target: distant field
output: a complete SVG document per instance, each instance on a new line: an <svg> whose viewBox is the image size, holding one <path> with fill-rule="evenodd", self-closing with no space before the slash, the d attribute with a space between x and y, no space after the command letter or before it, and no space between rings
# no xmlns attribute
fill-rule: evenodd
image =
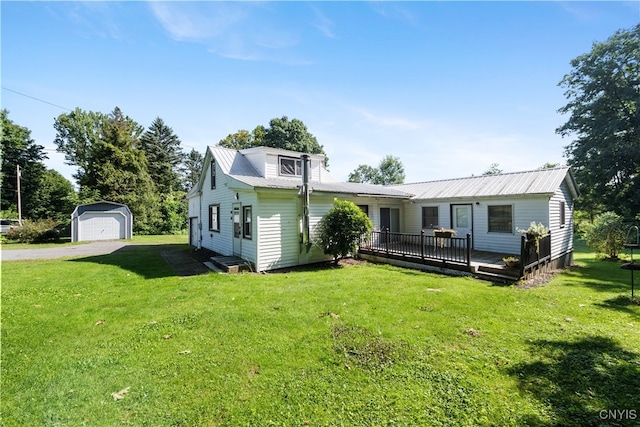
<svg viewBox="0 0 640 427"><path fill-rule="evenodd" d="M153 246L146 245L110 255L68 260L3 262L2 272L1 424L5 426L77 425L194 426L264 426L493 425L506 426L637 425L640 414L640 307L630 300L630 275L615 263L599 261L581 245L576 256L578 267L555 277L549 284L529 289L499 286L469 278L455 278L371 263L284 273L227 275L211 273L199 276L176 277Z"/></svg>

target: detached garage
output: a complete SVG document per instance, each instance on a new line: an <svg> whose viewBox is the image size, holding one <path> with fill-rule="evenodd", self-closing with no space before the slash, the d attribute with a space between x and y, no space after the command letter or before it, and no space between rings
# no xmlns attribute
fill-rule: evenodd
<svg viewBox="0 0 640 427"><path fill-rule="evenodd" d="M83 241L106 240L127 239L132 237L133 233L133 216L129 208L125 205L113 202L103 201L91 203L77 206L71 217L71 231L72 241Z"/></svg>

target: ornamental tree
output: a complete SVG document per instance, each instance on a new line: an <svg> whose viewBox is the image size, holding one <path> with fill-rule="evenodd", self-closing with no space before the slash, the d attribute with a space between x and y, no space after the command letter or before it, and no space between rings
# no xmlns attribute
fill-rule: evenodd
<svg viewBox="0 0 640 427"><path fill-rule="evenodd" d="M327 213L320 221L316 228L317 238L316 244L323 248L325 254L329 254L333 256L336 263L342 258L356 253L361 237L368 235L374 226L367 215L359 207L352 202L343 200L334 199L333 207Z"/></svg>

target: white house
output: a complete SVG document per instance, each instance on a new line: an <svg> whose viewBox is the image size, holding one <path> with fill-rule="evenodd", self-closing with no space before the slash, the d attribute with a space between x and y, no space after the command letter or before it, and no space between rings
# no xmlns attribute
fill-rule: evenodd
<svg viewBox="0 0 640 427"><path fill-rule="evenodd" d="M188 194L190 234L190 244L199 247L203 247L223 255L237 255L250 262L257 271L269 270L317 262L329 259L320 248L312 244L314 227L332 206L334 198L353 201L367 211L375 223L381 223L377 212L402 208L402 201L407 199L408 193L388 187L366 184L342 183L332 177L324 166L325 157L265 147L258 147L239 151L215 146L209 146L204 159L204 169L197 184Z"/></svg>
<svg viewBox="0 0 640 427"><path fill-rule="evenodd" d="M573 249L573 200L579 193L569 168L563 168L391 186L338 182L324 167L325 157L265 147L238 150L209 146L205 155L203 172L197 184L188 194L190 235L190 245L206 248L222 255L237 255L250 262L258 272L317 262L329 259L313 242L315 226L332 206L334 198L352 201L363 209L373 221L375 229L414 234L439 228L454 228L459 235L471 234L472 249L504 253L519 253L520 235L515 228L527 228L532 220L550 226L552 235L553 257L562 264L570 262Z"/></svg>
<svg viewBox="0 0 640 427"><path fill-rule="evenodd" d="M551 257L557 267L566 267L572 262L573 244L573 223L574 199L579 196L578 187L568 166L558 168L453 179L401 185L391 187L414 195L405 204L402 231L406 233L419 233L421 229L440 228L455 229L458 235L471 234L473 250L503 253L519 254L522 235L516 230L528 228L532 221L544 224L551 230Z"/></svg>

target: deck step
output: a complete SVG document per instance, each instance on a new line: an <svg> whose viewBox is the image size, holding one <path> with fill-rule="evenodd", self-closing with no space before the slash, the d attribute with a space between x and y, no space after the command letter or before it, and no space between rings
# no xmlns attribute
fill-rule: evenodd
<svg viewBox="0 0 640 427"><path fill-rule="evenodd" d="M478 276L483 277L490 279L496 279L502 281L507 281L514 282L519 279L519 271L514 269L510 269L503 266L481 264L476 267L476 272Z"/></svg>
<svg viewBox="0 0 640 427"><path fill-rule="evenodd" d="M208 268L213 271L217 273L224 273L224 271L219 268L211 262L209 261L205 261L203 264Z"/></svg>
<svg viewBox="0 0 640 427"><path fill-rule="evenodd" d="M244 271L254 271L252 264L248 261L241 258L237 256L215 256L210 258L212 263L218 268L224 272L231 273L238 273Z"/></svg>

